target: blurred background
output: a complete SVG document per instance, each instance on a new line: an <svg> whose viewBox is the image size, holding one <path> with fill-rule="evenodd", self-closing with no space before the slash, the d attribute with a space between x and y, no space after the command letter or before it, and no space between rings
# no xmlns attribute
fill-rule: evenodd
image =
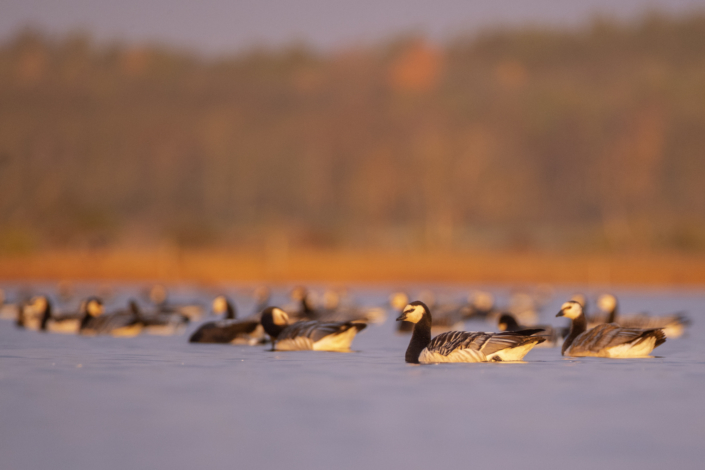
<svg viewBox="0 0 705 470"><path fill-rule="evenodd" d="M241 2L164 0L110 2L79 0L2 0L0 20L0 276L214 277L263 278L409 278L415 260L423 259L430 279L487 279L487 267L524 280L637 281L648 275L669 282L705 282L705 1L587 1L423 2L400 0L346 2L318 0ZM575 260L582 275L573 278L564 260ZM533 276L548 264L552 274ZM630 259L624 274L614 274Z"/></svg>

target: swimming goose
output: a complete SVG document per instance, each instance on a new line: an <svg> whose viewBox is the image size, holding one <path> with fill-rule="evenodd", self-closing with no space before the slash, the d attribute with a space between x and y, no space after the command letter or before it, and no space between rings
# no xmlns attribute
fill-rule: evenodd
<svg viewBox="0 0 705 470"><path fill-rule="evenodd" d="M156 315L171 315L178 318L173 318L172 321L177 321L186 322L199 320L203 313L203 306L197 303L174 303L169 301L167 289L163 285L157 284L150 289L148 295L149 299L154 305L157 311Z"/></svg>
<svg viewBox="0 0 705 470"><path fill-rule="evenodd" d="M414 324L413 334L405 355L406 362L411 363L476 362L520 361L535 345L544 342L544 338L535 335L543 330L537 329L530 329L513 332L493 333L453 331L442 333L431 340L431 331L432 319L429 309L423 302L415 301L407 305L396 321L408 321Z"/></svg>
<svg viewBox="0 0 705 470"><path fill-rule="evenodd" d="M123 312L122 315L127 315L131 314L134 319L142 326L141 332L152 335L165 336L171 336L183 332L188 322L188 318L178 313L170 313L166 314L158 312L154 312L150 315L143 312L135 300L133 299L128 302L128 312Z"/></svg>
<svg viewBox="0 0 705 470"><path fill-rule="evenodd" d="M568 301L562 305L561 310L556 316L560 317L564 316L571 319L570 333L563 343L561 354L578 357L586 356L618 358L644 357L649 355L654 348L664 343L666 339L663 329L657 328L650 329L624 328L612 323L604 323L588 330L582 304L576 301Z"/></svg>
<svg viewBox="0 0 705 470"><path fill-rule="evenodd" d="M265 331L272 339L272 350L284 351L303 350L330 351L346 352L350 350L351 343L358 332L367 327L366 323L354 321L338 322L303 321L289 324L289 318L286 312L276 307L269 307L263 311L261 321Z"/></svg>
<svg viewBox="0 0 705 470"><path fill-rule="evenodd" d="M105 334L117 337L132 337L138 335L142 330L144 326L140 318L131 311L122 311L107 315L104 314L104 307L102 301L96 297L89 297L83 304L83 316L80 325L79 334L91 336Z"/></svg>
<svg viewBox="0 0 705 470"><path fill-rule="evenodd" d="M607 314L607 323L615 323L623 327L634 328L662 328L668 338L679 338L684 332L685 328L690 325L690 320L681 312L669 315L657 316L652 316L645 314L638 314L626 316L618 314L618 303L616 297L611 294L604 294L599 297L597 302L598 308Z"/></svg>
<svg viewBox="0 0 705 470"><path fill-rule="evenodd" d="M11 320L17 321L20 311L21 303L8 303L5 294L4 290L0 288L0 319Z"/></svg>
<svg viewBox="0 0 705 470"><path fill-rule="evenodd" d="M544 331L535 335L546 339L546 341L537 345L536 347L555 347L561 339L560 332L555 328L550 325L534 325L531 327L520 325L512 314L508 313L505 313L500 316L498 323L498 329L503 332L508 331L518 331L530 328L542 329Z"/></svg>
<svg viewBox="0 0 705 470"><path fill-rule="evenodd" d="M263 335L259 320L255 318L240 320L236 320L236 311L232 303L224 296L219 296L214 299L212 306L214 313L219 314L225 313L224 319L217 321L211 321L203 324L189 337L189 342L194 343L214 343L225 344L229 343L238 344L257 344L262 339Z"/></svg>

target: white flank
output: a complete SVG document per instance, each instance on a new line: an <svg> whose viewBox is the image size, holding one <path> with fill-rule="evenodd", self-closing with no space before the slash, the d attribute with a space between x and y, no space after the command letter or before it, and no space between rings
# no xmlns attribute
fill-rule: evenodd
<svg viewBox="0 0 705 470"><path fill-rule="evenodd" d="M504 361L521 361L528 352L534 347L535 343L529 343L517 347L511 348L503 349L492 354L488 356L488 360L492 360L494 358L498 358Z"/></svg>
<svg viewBox="0 0 705 470"><path fill-rule="evenodd" d="M648 356L655 347L656 338L652 337L635 344L636 341L609 348L607 351L607 357L616 358L627 358Z"/></svg>
<svg viewBox="0 0 705 470"><path fill-rule="evenodd" d="M50 321L47 325L47 330L53 333L74 334L78 332L80 325L80 320L76 319L77 320L66 320L58 322L54 322Z"/></svg>
<svg viewBox="0 0 705 470"><path fill-rule="evenodd" d="M142 330L142 325L136 323L135 325L118 328L114 329L115 330L110 331L110 335L114 337L133 337L138 335Z"/></svg>
<svg viewBox="0 0 705 470"><path fill-rule="evenodd" d="M357 332L356 328L350 328L344 332L337 334L333 334L326 336L313 344L313 350L322 351L332 351L345 352L350 350L350 346Z"/></svg>
<svg viewBox="0 0 705 470"><path fill-rule="evenodd" d="M277 341L275 349L281 351L311 350L313 349L313 343L309 338L305 337L297 337L293 339L286 339L281 341Z"/></svg>

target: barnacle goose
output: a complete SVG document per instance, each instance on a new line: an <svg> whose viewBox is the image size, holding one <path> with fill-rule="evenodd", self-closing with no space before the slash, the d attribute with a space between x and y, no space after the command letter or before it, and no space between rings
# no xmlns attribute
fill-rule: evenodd
<svg viewBox="0 0 705 470"><path fill-rule="evenodd" d="M156 315L171 315L175 317L181 317L172 319L172 321L181 321L186 323L192 320L199 320L203 313L204 307L197 303L176 303L169 301L169 296L166 287L160 284L155 284L149 291L148 295L149 299L154 305L157 311Z"/></svg>
<svg viewBox="0 0 705 470"><path fill-rule="evenodd" d="M0 319L11 320L17 321L20 314L21 303L8 303L5 295L5 291L0 287Z"/></svg>
<svg viewBox="0 0 705 470"><path fill-rule="evenodd" d="M679 338L684 332L685 328L690 325L690 320L681 312L675 313L670 315L656 316L652 316L645 314L638 314L626 316L618 314L618 302L616 297L611 294L604 294L599 297L597 302L598 308L608 315L606 323L615 323L623 327L630 328L662 328L667 338Z"/></svg>
<svg viewBox="0 0 705 470"><path fill-rule="evenodd" d="M513 332L493 333L453 331L440 334L431 340L432 316L427 306L422 301L414 301L407 305L396 321L409 321L415 324L411 340L407 349L405 357L406 362L411 363L471 362L512 361L520 361L535 345L545 341L545 339L535 335L543 330L537 329L530 329Z"/></svg>
<svg viewBox="0 0 705 470"><path fill-rule="evenodd" d="M418 294L426 305L431 305L435 313L432 320L432 331L436 333L444 332L455 329L462 328L463 324L462 312L463 306L459 304L447 303L437 303L435 294L429 290L425 290ZM414 325L412 322L401 321L398 326L398 332L412 332ZM408 297L405 302L400 308L401 313L408 303ZM397 301L401 301L400 297Z"/></svg>
<svg viewBox="0 0 705 470"><path fill-rule="evenodd" d="M619 358L627 358L648 356L654 348L664 343L667 339L662 328L645 329L633 328L624 328L612 323L604 323L588 330L583 308L579 302L571 300L563 304L560 311L556 316L571 318L571 326L569 334L564 341L561 353L565 355L578 357L585 356Z"/></svg>
<svg viewBox="0 0 705 470"><path fill-rule="evenodd" d="M530 327L519 324L514 316L510 313L503 313L498 320L498 329L503 332L508 331L510 332L523 330L529 328L538 328L544 330L540 333L537 333L536 336L543 337L546 341L537 345L536 347L555 347L559 342L561 338L559 330L549 325L534 325Z"/></svg>
<svg viewBox="0 0 705 470"><path fill-rule="evenodd" d="M224 319L217 321L211 321L203 324L189 337L189 342L194 343L216 343L225 344L229 343L240 344L257 344L263 336L259 320L255 318L236 320L236 311L234 306L229 299L224 296L219 296L214 299L212 306L213 312L217 314L225 314Z"/></svg>
<svg viewBox="0 0 705 470"><path fill-rule="evenodd" d="M80 325L79 334L91 336L104 334L119 337L132 337L137 335L142 331L143 327L142 319L130 310L126 311L122 311L107 315L104 314L104 307L102 301L96 297L90 297L83 302L83 316Z"/></svg>
<svg viewBox="0 0 705 470"><path fill-rule="evenodd" d="M366 328L367 323L354 321L338 322L303 321L289 324L289 318L286 312L276 307L269 307L262 312L261 323L266 333L272 338L272 350L286 351L299 350L334 351L343 352L349 351L351 343L358 332Z"/></svg>
<svg viewBox="0 0 705 470"><path fill-rule="evenodd" d="M165 336L169 336L180 333L183 331L189 321L187 317L177 313L168 313L152 312L152 314L145 314L134 299L128 301L128 309L130 313L142 327L142 332L152 335Z"/></svg>

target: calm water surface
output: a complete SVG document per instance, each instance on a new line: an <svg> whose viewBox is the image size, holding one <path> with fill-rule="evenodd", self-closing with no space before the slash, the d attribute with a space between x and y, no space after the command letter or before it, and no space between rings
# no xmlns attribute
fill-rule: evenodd
<svg viewBox="0 0 705 470"><path fill-rule="evenodd" d="M670 340L656 350L657 357L637 360L563 359L556 348L531 350L523 364L470 364L411 366L402 361L409 337L394 334L394 318L365 330L354 340L354 353L271 352L262 347L187 344L188 333L176 337L90 338L20 331L7 321L0 321L0 469L270 469L393 469L510 467L591 469L595 468L702 469L705 461L705 291L631 291L619 292L624 312L646 310L657 313L687 310L694 322L685 338ZM390 289L353 289L361 304L382 306ZM577 289L558 293L542 314L541 321L561 325L561 319L552 318L564 299ZM184 298L208 300L210 295L186 288L178 293ZM245 314L252 302L230 289ZM490 324L467 322L468 330L493 330ZM123 302L129 289L119 290L116 302Z"/></svg>

